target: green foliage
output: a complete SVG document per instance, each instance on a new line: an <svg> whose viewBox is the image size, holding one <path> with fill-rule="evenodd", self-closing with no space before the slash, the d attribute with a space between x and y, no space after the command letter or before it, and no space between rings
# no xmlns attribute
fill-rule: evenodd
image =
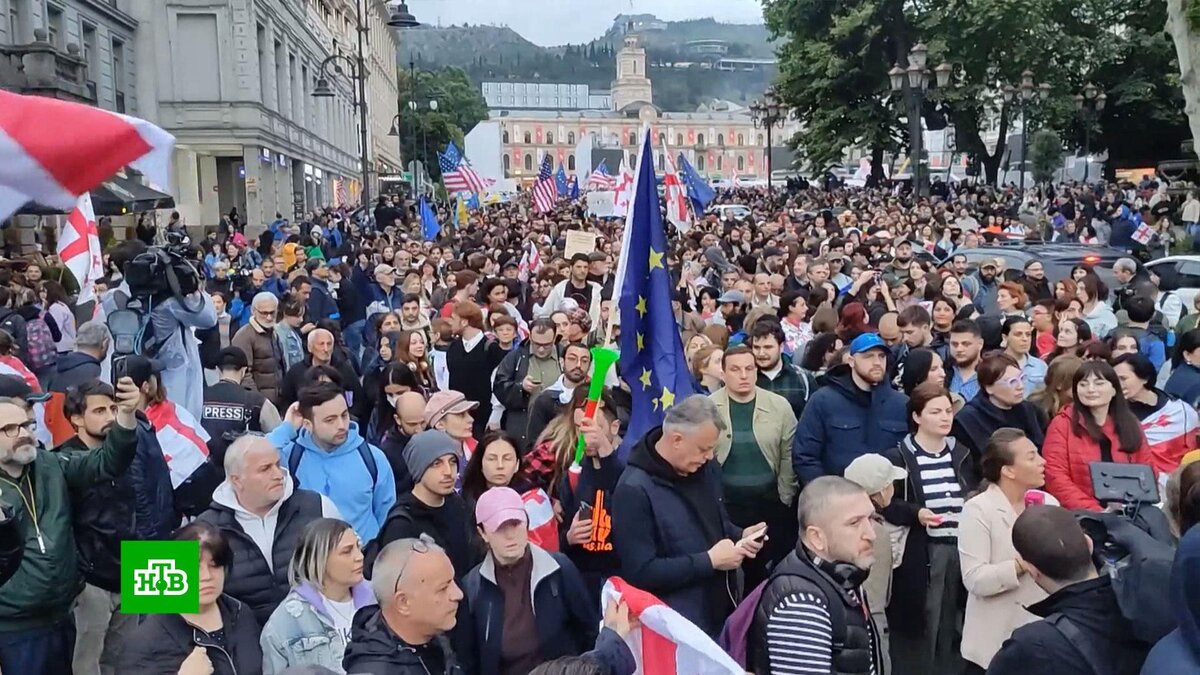
<svg viewBox="0 0 1200 675"><path fill-rule="evenodd" d="M438 71L417 70L415 93L408 69L399 70L400 106L399 142L406 164L413 158L423 162L434 181L441 178L436 152L444 149L448 142L453 141L462 149L464 134L488 116L486 104L479 90L471 82L461 68L448 67ZM429 104L431 100L437 100L437 111L432 110ZM417 106L415 112L408 104L413 100Z"/></svg>
<svg viewBox="0 0 1200 675"><path fill-rule="evenodd" d="M1055 132L1048 130L1039 130L1032 135L1028 147L1030 167L1034 180L1039 183L1046 183L1052 180L1055 171L1061 167L1063 154L1061 141Z"/></svg>

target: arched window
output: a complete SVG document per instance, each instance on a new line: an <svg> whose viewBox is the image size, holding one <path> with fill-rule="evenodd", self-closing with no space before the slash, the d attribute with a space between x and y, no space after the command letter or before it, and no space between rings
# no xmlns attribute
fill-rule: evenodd
<svg viewBox="0 0 1200 675"><path fill-rule="evenodd" d="M525 144L529 144L533 141L532 140L531 132L527 131L524 134L523 138Z"/></svg>
<svg viewBox="0 0 1200 675"><path fill-rule="evenodd" d="M511 165L511 157L506 153L503 157L503 169L506 177L510 171Z"/></svg>
<svg viewBox="0 0 1200 675"><path fill-rule="evenodd" d="M760 146L760 147L764 144L763 133L762 135L761 133L757 135L756 145Z"/></svg>
<svg viewBox="0 0 1200 675"><path fill-rule="evenodd" d="M574 131L568 132L567 136L567 140L568 144L574 146L576 143L576 135Z"/></svg>
<svg viewBox="0 0 1200 675"><path fill-rule="evenodd" d="M573 171L576 167L576 163L575 156L572 154L568 155L567 164L568 169Z"/></svg>
<svg viewBox="0 0 1200 675"><path fill-rule="evenodd" d="M700 146L704 146L705 144L705 140L704 135L704 133L697 134L697 145Z"/></svg>
<svg viewBox="0 0 1200 675"><path fill-rule="evenodd" d="M510 137L509 133L506 129L502 134L502 141L505 145L506 144L510 143Z"/></svg>
<svg viewBox="0 0 1200 675"><path fill-rule="evenodd" d="M738 134L737 135L737 145L739 146L743 146L744 144L744 135L740 133Z"/></svg>
<svg viewBox="0 0 1200 675"><path fill-rule="evenodd" d="M527 153L524 159L524 169L527 171L532 170L533 166L533 159L532 155Z"/></svg>
<svg viewBox="0 0 1200 675"><path fill-rule="evenodd" d="M716 168L717 172L722 170L723 158L719 155L716 160Z"/></svg>
<svg viewBox="0 0 1200 675"><path fill-rule="evenodd" d="M632 145L636 145L637 143L637 136L635 132L630 132L629 135L629 144Z"/></svg>
<svg viewBox="0 0 1200 675"><path fill-rule="evenodd" d="M657 169L660 171L664 170L664 155L660 152L657 159Z"/></svg>
<svg viewBox="0 0 1200 675"><path fill-rule="evenodd" d="M717 137L717 145L720 146L724 146L725 144L725 139L723 134L719 133Z"/></svg>
<svg viewBox="0 0 1200 675"><path fill-rule="evenodd" d="M705 171L706 167L705 156L703 155L697 155L697 169L700 171Z"/></svg>
<svg viewBox="0 0 1200 675"><path fill-rule="evenodd" d="M739 172L745 170L745 159L741 156L737 156L737 169Z"/></svg>
<svg viewBox="0 0 1200 675"><path fill-rule="evenodd" d="M683 146L684 140L684 138L682 134L677 134L677 138L676 143L677 146Z"/></svg>
<svg viewBox="0 0 1200 675"><path fill-rule="evenodd" d="M548 131L545 135L545 143L548 145L553 145L554 141L553 140L553 133Z"/></svg>

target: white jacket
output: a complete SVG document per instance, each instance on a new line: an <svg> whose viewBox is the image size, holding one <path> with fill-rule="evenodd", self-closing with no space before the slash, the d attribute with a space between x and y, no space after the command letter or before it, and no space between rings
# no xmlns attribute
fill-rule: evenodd
<svg viewBox="0 0 1200 675"><path fill-rule="evenodd" d="M548 317L555 312L563 309L567 284L571 282L569 278L555 285L541 307L538 317ZM588 281L588 285L591 289L591 300L589 306L589 313L592 325L597 326L600 322L600 310L602 289L600 285L594 282Z"/></svg>

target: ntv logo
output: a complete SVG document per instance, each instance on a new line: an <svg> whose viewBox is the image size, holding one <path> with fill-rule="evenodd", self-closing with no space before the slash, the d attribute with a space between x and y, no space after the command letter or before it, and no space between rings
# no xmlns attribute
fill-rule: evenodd
<svg viewBox="0 0 1200 675"><path fill-rule="evenodd" d="M137 596L179 596L187 593L189 587L187 574L181 570L176 569L174 560L148 560L146 568L133 570L134 582L133 594Z"/></svg>

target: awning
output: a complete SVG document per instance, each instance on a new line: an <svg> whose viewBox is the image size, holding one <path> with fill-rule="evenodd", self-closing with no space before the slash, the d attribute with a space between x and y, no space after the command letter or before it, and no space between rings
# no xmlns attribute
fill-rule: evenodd
<svg viewBox="0 0 1200 675"><path fill-rule="evenodd" d="M172 196L153 189L128 178L116 175L91 191L93 207L96 216L116 216L162 209L170 209L175 207L175 201ZM57 209L30 202L25 205L16 215L52 215L66 213Z"/></svg>

